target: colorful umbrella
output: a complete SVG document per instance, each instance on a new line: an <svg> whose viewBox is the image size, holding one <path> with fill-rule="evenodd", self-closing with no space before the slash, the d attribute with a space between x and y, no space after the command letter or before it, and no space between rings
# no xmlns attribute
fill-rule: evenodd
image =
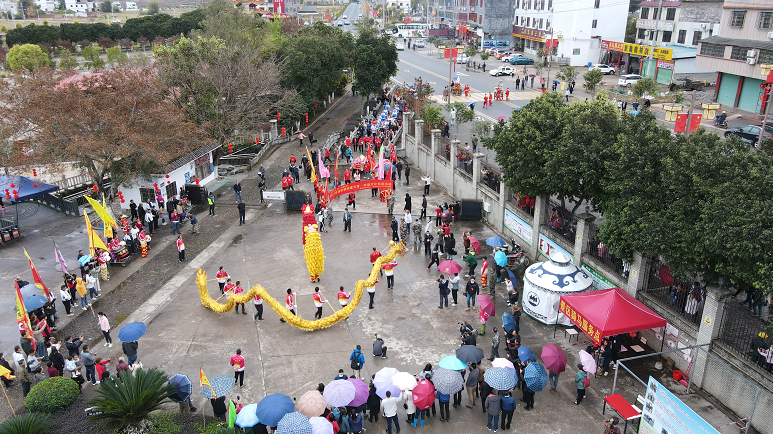
<svg viewBox="0 0 773 434"><path fill-rule="evenodd" d="M558 374L564 371L566 367L567 361L566 357L562 350L554 344L548 344L543 347L541 353L541 357L546 369L556 374Z"/></svg>
<svg viewBox="0 0 773 434"><path fill-rule="evenodd" d="M455 356L448 356L442 359L441 359L438 365L441 369L442 368L455 371L466 369L467 365L461 360Z"/></svg>
<svg viewBox="0 0 773 434"><path fill-rule="evenodd" d="M287 414L278 422L277 427L276 434L312 434L312 426L308 418L299 412L292 412ZM244 408L243 410L240 414L244 412Z"/></svg>
<svg viewBox="0 0 773 434"><path fill-rule="evenodd" d="M512 362L511 363L508 359L502 358L495 358L492 362L492 367L505 368L515 369L515 368Z"/></svg>
<svg viewBox="0 0 773 434"><path fill-rule="evenodd" d="M325 386L323 394L324 398L328 405L335 407L342 407L347 405L355 398L355 386L350 382L342 379L340 380L335 380Z"/></svg>
<svg viewBox="0 0 773 434"><path fill-rule="evenodd" d="M263 424L270 427L276 427L279 422L285 415L294 411L294 402L289 396L276 393L264 397L258 404L256 410L256 415ZM232 380L233 380L233 377L228 377Z"/></svg>
<svg viewBox="0 0 773 434"><path fill-rule="evenodd" d="M498 367L493 367L485 370L484 377L485 381L493 388L502 391L513 389L515 387L516 381L515 377L507 369Z"/></svg>
<svg viewBox="0 0 773 434"><path fill-rule="evenodd" d="M27 312L31 312L44 306L47 302L46 298L40 295L34 295L24 299L24 304Z"/></svg>
<svg viewBox="0 0 773 434"><path fill-rule="evenodd" d="M481 311L486 313L489 317L491 316L495 316L495 307L493 302L489 296L481 294L477 295L477 301L480 307Z"/></svg>
<svg viewBox="0 0 773 434"><path fill-rule="evenodd" d="M333 426L326 418L320 417L313 417L309 419L312 429L311 434L334 434L334 430Z"/></svg>
<svg viewBox="0 0 773 434"><path fill-rule="evenodd" d="M502 317L503 327L506 331L510 333L514 332L515 328L515 325L514 320L511 314L509 313L504 313Z"/></svg>
<svg viewBox="0 0 773 434"><path fill-rule="evenodd" d="M438 266L438 270L443 273L452 274L459 273L462 269L461 265L454 261L450 260L442 261Z"/></svg>
<svg viewBox="0 0 773 434"><path fill-rule="evenodd" d="M536 362L532 362L527 365L524 371L524 379L528 388L536 392L542 391L547 383L547 373L544 367L540 364Z"/></svg>
<svg viewBox="0 0 773 434"><path fill-rule="evenodd" d="M297 411L308 418L322 415L327 406L327 402L320 392L316 390L305 392L298 400L296 407L297 407Z"/></svg>
<svg viewBox="0 0 773 434"><path fill-rule="evenodd" d="M131 342L137 340L145 334L147 330L147 326L142 322L133 322L123 326L119 332L118 335L119 340L123 342Z"/></svg>
<svg viewBox="0 0 773 434"><path fill-rule="evenodd" d="M485 241L488 246L495 247L502 247L507 245L507 244L504 239L498 236L494 236L489 238Z"/></svg>
<svg viewBox="0 0 773 434"><path fill-rule="evenodd" d="M201 392L204 397L208 399L213 399L212 391L219 397L224 396L233 390L234 382L234 377L229 375L219 375L221 376L216 376L210 379L211 391L210 387L203 387Z"/></svg>
<svg viewBox="0 0 773 434"><path fill-rule="evenodd" d="M498 117L497 118L498 121L503 120L507 119L506 118L506 116L504 115L502 115Z"/></svg>
<svg viewBox="0 0 773 434"><path fill-rule="evenodd" d="M468 237L470 241L471 246L473 247L475 251L479 254L481 253L481 245L477 238L473 237Z"/></svg>
<svg viewBox="0 0 773 434"><path fill-rule="evenodd" d="M506 254L502 251L498 251L494 253L494 259L495 263L501 267L503 267L507 265L507 258Z"/></svg>
<svg viewBox="0 0 773 434"><path fill-rule="evenodd" d="M396 368L383 368L376 373L373 382L376 388L376 394L384 400L386 397L386 392L390 391L392 397L398 396L401 392L401 390L392 384L392 377L399 372Z"/></svg>
<svg viewBox="0 0 773 434"><path fill-rule="evenodd" d="M524 346L520 346L518 350L518 356L520 360L524 363L528 360L536 361L536 358L533 352L528 348Z"/></svg>
<svg viewBox="0 0 773 434"><path fill-rule="evenodd" d="M257 409L257 404L250 404L244 407L243 407L241 411L237 414L235 424L240 427L243 428L253 427L259 423L259 420L255 413L256 407Z"/></svg>
<svg viewBox="0 0 773 434"><path fill-rule="evenodd" d="M436 397L435 393L435 389L432 383L427 380L421 380L412 391L412 397L414 405L420 410L425 410L431 407L434 402Z"/></svg>
<svg viewBox="0 0 773 434"><path fill-rule="evenodd" d="M413 375L406 372L399 372L392 377L392 384L397 387L403 391L408 390L412 390L417 384L417 380Z"/></svg>
<svg viewBox="0 0 773 434"><path fill-rule="evenodd" d="M302 130L298 130L293 133L294 134L298 134L302 133Z"/></svg>
<svg viewBox="0 0 773 434"><path fill-rule="evenodd" d="M481 349L473 345L464 345L456 350L456 356L462 361L467 364L478 363L484 358L484 351Z"/></svg>
<svg viewBox="0 0 773 434"><path fill-rule="evenodd" d="M579 352L579 354L581 363L583 366L584 371L591 373L595 373L597 370L597 365L595 360L593 356L584 350Z"/></svg>
<svg viewBox="0 0 773 434"><path fill-rule="evenodd" d="M449 395L456 393L464 389L464 381L461 375L461 373L456 370L452 370L441 368L435 370L432 379L432 381L437 391Z"/></svg>
<svg viewBox="0 0 773 434"><path fill-rule="evenodd" d="M366 403L369 396L369 390L368 385L361 380L357 378L348 378L347 381L351 382L355 387L355 398L346 406L358 407Z"/></svg>
<svg viewBox="0 0 773 434"><path fill-rule="evenodd" d="M176 374L168 380L168 384L172 386L175 393L169 397L175 402L183 402L191 395L192 391L192 384L190 380L186 375L182 374Z"/></svg>

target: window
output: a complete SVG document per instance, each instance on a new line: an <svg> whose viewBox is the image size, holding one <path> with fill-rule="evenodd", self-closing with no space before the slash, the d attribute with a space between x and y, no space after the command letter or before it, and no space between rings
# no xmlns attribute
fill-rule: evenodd
<svg viewBox="0 0 773 434"><path fill-rule="evenodd" d="M653 8L652 19L658 20L658 8Z"/></svg>
<svg viewBox="0 0 773 434"><path fill-rule="evenodd" d="M595 0L594 4L594 8L596 9L599 9L600 5L600 0Z"/></svg>
<svg viewBox="0 0 773 434"><path fill-rule="evenodd" d="M156 196L155 191L153 188L141 188L139 189L141 198L141 202L146 202L149 198L153 202L157 201L156 200Z"/></svg>
<svg viewBox="0 0 773 434"><path fill-rule="evenodd" d="M649 40L656 40L656 34L657 32L653 30L652 29L649 33Z"/></svg>
<svg viewBox="0 0 773 434"><path fill-rule="evenodd" d="M672 31L663 31L662 42L666 43L670 43L672 38Z"/></svg>
<svg viewBox="0 0 773 434"><path fill-rule="evenodd" d="M548 9L551 10L552 10L552 0L548 0Z"/></svg>
<svg viewBox="0 0 773 434"><path fill-rule="evenodd" d="M526 22L526 27L529 27L530 25L530 17L527 17Z"/></svg>
<svg viewBox="0 0 773 434"><path fill-rule="evenodd" d="M674 21L676 12L676 8L667 8L666 22L667 21Z"/></svg>
<svg viewBox="0 0 773 434"><path fill-rule="evenodd" d="M210 164L209 153L198 158L194 161L195 171L196 177L202 180L209 176L212 172L212 168Z"/></svg>
<svg viewBox="0 0 773 434"><path fill-rule="evenodd" d="M702 37L702 31L695 31L693 35L692 45L698 45L698 43Z"/></svg>
<svg viewBox="0 0 773 434"><path fill-rule="evenodd" d="M729 24L733 27L743 27L745 18L746 11L744 10L736 10L732 11L731 20L731 24Z"/></svg>
<svg viewBox="0 0 773 434"><path fill-rule="evenodd" d="M686 39L686 35L687 31L685 30L679 30L677 43L682 44L684 44Z"/></svg>
<svg viewBox="0 0 773 434"><path fill-rule="evenodd" d="M593 19L595 20L592 20L592 28L595 28L593 29L597 28L597 20Z"/></svg>
<svg viewBox="0 0 773 434"><path fill-rule="evenodd" d="M641 11L641 19L648 19L649 17L649 8L642 8Z"/></svg>
<svg viewBox="0 0 773 434"><path fill-rule="evenodd" d="M773 50L760 50L759 54L758 63L763 64L769 64L773 63Z"/></svg>
<svg viewBox="0 0 773 434"><path fill-rule="evenodd" d="M700 55L723 58L724 57L725 47L724 45L711 44L703 43L700 50Z"/></svg>
<svg viewBox="0 0 773 434"><path fill-rule="evenodd" d="M515 0L517 1L516 5L516 9L519 9L520 7L520 0Z"/></svg>
<svg viewBox="0 0 773 434"><path fill-rule="evenodd" d="M546 20L546 25L545 29L548 30L550 30L550 20Z"/></svg>
<svg viewBox="0 0 773 434"><path fill-rule="evenodd" d="M539 28L542 29L543 27L543 18L540 18L539 21Z"/></svg>
<svg viewBox="0 0 773 434"><path fill-rule="evenodd" d="M176 181L169 184L168 183L165 187L166 198L171 198L179 194L176 185Z"/></svg>
<svg viewBox="0 0 773 434"><path fill-rule="evenodd" d="M758 26L761 29L769 29L773 27L773 11L767 11L763 12L760 12L760 16Z"/></svg>
<svg viewBox="0 0 773 434"><path fill-rule="evenodd" d="M732 49L730 58L734 60L738 60L745 61L747 57L746 55L748 50L748 48L744 47L733 46Z"/></svg>
<svg viewBox="0 0 773 434"><path fill-rule="evenodd" d="M638 29L638 33L637 38L640 39L645 39L646 37L646 30L644 29Z"/></svg>

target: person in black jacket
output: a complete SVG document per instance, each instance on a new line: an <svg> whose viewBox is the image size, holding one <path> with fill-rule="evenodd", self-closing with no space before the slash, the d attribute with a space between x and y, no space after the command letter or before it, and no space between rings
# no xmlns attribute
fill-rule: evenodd
<svg viewBox="0 0 773 434"><path fill-rule="evenodd" d="M422 220L426 218L426 214L428 203L427 205L426 195L423 195L421 207L421 213L419 218Z"/></svg>
<svg viewBox="0 0 773 434"><path fill-rule="evenodd" d="M122 342L122 349L124 353L128 358L128 364L131 365L137 358L138 343L136 340L129 342Z"/></svg>
<svg viewBox="0 0 773 434"><path fill-rule="evenodd" d="M409 184L410 168L408 164L406 163L405 167L406 185L410 185Z"/></svg>
<svg viewBox="0 0 773 434"><path fill-rule="evenodd" d="M378 417L381 405L381 399L376 393L376 387L371 380L369 387L369 396L367 401L367 405L370 410L368 418L369 422L378 422Z"/></svg>
<svg viewBox="0 0 773 434"><path fill-rule="evenodd" d="M225 420L225 417L227 410L225 403L225 396L222 396L215 399L210 399L214 415L220 419Z"/></svg>
<svg viewBox="0 0 773 434"><path fill-rule="evenodd" d="M83 336L80 336L74 339L70 336L67 336L66 339L65 346L68 351L69 357L73 357L74 356L79 355L79 349L83 342Z"/></svg>
<svg viewBox="0 0 773 434"><path fill-rule="evenodd" d="M394 216L392 218L391 224L392 236L392 240L396 242L395 243L399 242L399 237L398 233L399 227L397 222Z"/></svg>
<svg viewBox="0 0 773 434"><path fill-rule="evenodd" d="M404 210L409 211L411 211L412 207L412 200L410 194L406 193L405 198L405 205Z"/></svg>

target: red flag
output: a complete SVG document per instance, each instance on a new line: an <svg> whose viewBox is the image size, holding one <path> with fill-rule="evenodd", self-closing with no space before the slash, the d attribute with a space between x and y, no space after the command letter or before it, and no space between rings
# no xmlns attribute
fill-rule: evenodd
<svg viewBox="0 0 773 434"><path fill-rule="evenodd" d="M51 301L51 296L49 291L36 269L30 257L24 248L24 254L28 259L34 283L38 288L43 290L45 294L47 300Z"/></svg>
<svg viewBox="0 0 773 434"><path fill-rule="evenodd" d="M20 291L17 281L14 281L16 292L16 300L17 322L19 331L23 335L27 333L31 341L33 349L37 350L36 349L36 343L33 338L33 334L29 318L26 309L24 305L23 297Z"/></svg>

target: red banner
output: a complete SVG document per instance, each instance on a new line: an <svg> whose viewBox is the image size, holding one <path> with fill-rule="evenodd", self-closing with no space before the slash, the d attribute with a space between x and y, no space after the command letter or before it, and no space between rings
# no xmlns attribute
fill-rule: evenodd
<svg viewBox="0 0 773 434"><path fill-rule="evenodd" d="M584 332L596 343L601 343L601 339L605 337L600 335L600 328L583 317L580 313L576 311L562 299L559 301L559 312L563 313L570 320L579 328Z"/></svg>
<svg viewBox="0 0 773 434"><path fill-rule="evenodd" d="M386 179L384 180L373 180L361 181L342 185L329 192L329 196L331 200L336 197L353 192L363 190L376 188L383 189L391 189L393 185L391 179Z"/></svg>
<svg viewBox="0 0 773 434"><path fill-rule="evenodd" d="M677 114L677 119L675 123L674 132L679 132L684 133L686 129L687 118L688 114ZM702 118L702 114L693 114L690 124L690 132L694 131L700 126Z"/></svg>
<svg viewBox="0 0 773 434"><path fill-rule="evenodd" d="M444 57L447 58L451 57L453 58L457 58L458 56L458 50L457 48L449 49L448 48L444 50Z"/></svg>

